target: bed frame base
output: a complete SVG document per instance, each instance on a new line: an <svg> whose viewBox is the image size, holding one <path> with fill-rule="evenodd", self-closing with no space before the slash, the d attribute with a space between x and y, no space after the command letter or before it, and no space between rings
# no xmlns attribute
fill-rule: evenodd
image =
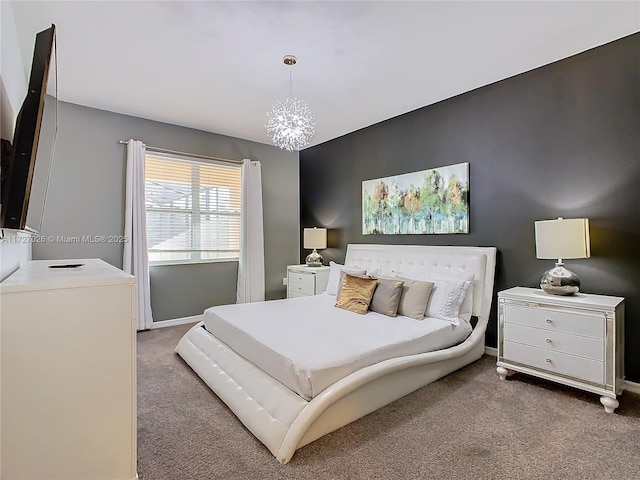
<svg viewBox="0 0 640 480"><path fill-rule="evenodd" d="M297 449L307 444L479 359L484 351L483 344L477 343L474 348L465 342L449 349L385 361L354 373L336 383L309 402L303 399L227 347L224 343L206 331L200 322L184 336L176 347L176 351L196 373L234 413L254 436L260 440L281 463L288 463ZM468 350L458 355L452 354L452 350Z"/></svg>
<svg viewBox="0 0 640 480"><path fill-rule="evenodd" d="M413 263L432 265L434 269L464 271L468 269L475 273L473 314L478 316L478 323L469 337L460 344L443 350L390 359L359 370L336 382L311 400L307 401L242 357L204 329L201 323L190 329L177 345L176 351L195 372L234 413L256 438L260 440L281 463L288 463L297 449L311 442L481 358L484 352L484 339L492 299L496 252L494 247L383 246L377 245L348 245L347 258L358 259L358 264L377 265L394 260L407 269Z"/></svg>

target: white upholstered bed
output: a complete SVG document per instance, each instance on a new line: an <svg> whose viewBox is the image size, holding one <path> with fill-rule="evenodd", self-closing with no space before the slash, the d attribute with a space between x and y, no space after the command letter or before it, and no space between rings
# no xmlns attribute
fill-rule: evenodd
<svg viewBox="0 0 640 480"><path fill-rule="evenodd" d="M238 335L232 324L217 324L209 317L189 330L177 345L176 351L281 463L287 463L298 448L468 364L480 358L484 351L484 338L492 301L496 251L495 247L480 247L373 245L349 244L344 265L357 266L362 269L392 271L401 275L409 275L415 272L429 272L436 274L473 275L472 290L472 313L478 320L472 332L460 343L442 336L440 342L458 343L451 347L424 352L419 349L399 350L399 355L362 366L352 357L353 371L331 372L335 377L318 375L316 386L299 381L299 367L289 376L278 377L269 367L278 358L268 347L261 348L256 339L234 339ZM260 304L215 307L220 315L227 316L250 314ZM262 303L271 309L270 318L276 318L298 299ZM244 356L238 353L203 327L203 323L224 338L233 339ZM321 304L332 300L318 297L298 304L307 309L316 305L321 312ZM339 315L357 315L333 307ZM365 315L372 323L376 320L371 311ZM255 365L245 357L258 359ZM436 325L438 331L451 330ZM293 355L301 349L293 348ZM263 369L256 365L263 361Z"/></svg>

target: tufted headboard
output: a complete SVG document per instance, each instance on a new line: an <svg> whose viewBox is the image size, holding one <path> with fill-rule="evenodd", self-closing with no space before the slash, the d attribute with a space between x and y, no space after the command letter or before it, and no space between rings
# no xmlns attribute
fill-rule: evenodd
<svg viewBox="0 0 640 480"><path fill-rule="evenodd" d="M433 273L473 274L473 308L472 313L484 323L488 321L493 295L496 255L496 247L440 246L408 245L348 244L345 261L345 265L357 266L363 269L406 274L417 271Z"/></svg>

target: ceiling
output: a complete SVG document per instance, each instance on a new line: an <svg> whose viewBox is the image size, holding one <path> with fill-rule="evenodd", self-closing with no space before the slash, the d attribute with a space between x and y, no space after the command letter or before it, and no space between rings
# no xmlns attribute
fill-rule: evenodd
<svg viewBox="0 0 640 480"><path fill-rule="evenodd" d="M421 1L317 1L313 2L183 1L55 1L39 2L11 2L26 69L30 68L35 33L55 22L57 29L58 69L58 97L64 101L270 144L265 128L266 115L275 101L288 97L290 68L281 61L285 54L297 55L298 63L292 70L293 96L305 100L315 116L316 133L310 145L315 145L370 125L640 31L640 1L543 2Z"/></svg>

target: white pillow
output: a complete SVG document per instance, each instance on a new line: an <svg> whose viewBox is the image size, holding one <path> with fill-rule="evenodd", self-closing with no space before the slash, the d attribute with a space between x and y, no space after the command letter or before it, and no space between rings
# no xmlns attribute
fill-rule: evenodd
<svg viewBox="0 0 640 480"><path fill-rule="evenodd" d="M461 276L445 276L442 274L436 275L414 273L406 275L407 277L434 282L435 284L428 303L425 316L439 318L450 322L455 325L460 325L460 319L469 322L470 320L473 301L472 297L473 293L472 285L473 275ZM468 296L466 292L471 291ZM462 307L464 302L464 310Z"/></svg>
<svg viewBox="0 0 640 480"><path fill-rule="evenodd" d="M470 284L467 290L463 301L460 307L459 313L459 317L466 321L469 324L471 319L472 314L474 297L474 292L473 277L471 277Z"/></svg>
<svg viewBox="0 0 640 480"><path fill-rule="evenodd" d="M329 265L331 269L330 271L327 288L327 293L333 295L337 295L340 282L340 276L341 271L357 275L362 275L366 274L366 270L360 269L356 266L348 266L342 265L330 260Z"/></svg>
<svg viewBox="0 0 640 480"><path fill-rule="evenodd" d="M463 301L460 307L459 315L458 316L463 319L468 323L470 322L472 314L474 297L474 287L473 282L475 278L473 274L451 274L447 275L441 274L443 275L436 275L435 278L441 278L445 280L452 278L471 282L467 290Z"/></svg>
<svg viewBox="0 0 640 480"><path fill-rule="evenodd" d="M457 279L445 280L439 279L435 279L435 285L428 304L425 316L438 318L449 321L455 325L460 325L460 320L459 316L462 304L471 282Z"/></svg>

